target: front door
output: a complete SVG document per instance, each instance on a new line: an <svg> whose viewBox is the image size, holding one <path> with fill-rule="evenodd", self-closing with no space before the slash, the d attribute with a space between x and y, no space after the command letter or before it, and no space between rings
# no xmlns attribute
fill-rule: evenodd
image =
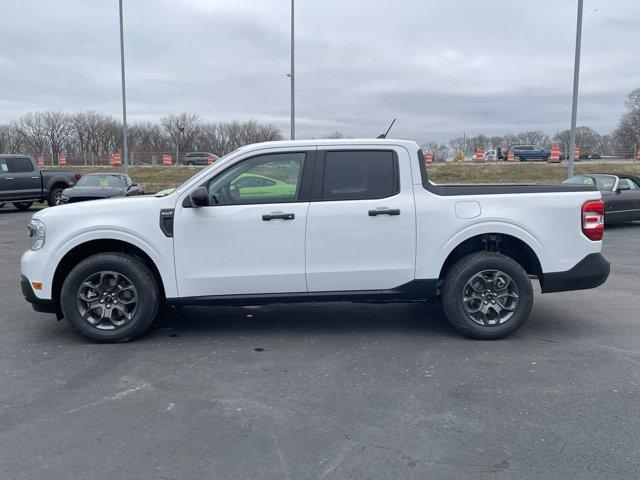
<svg viewBox="0 0 640 480"><path fill-rule="evenodd" d="M12 198L17 199L26 199L30 200L39 199L42 194L40 173L36 170L31 159L27 157L15 157L6 159L8 164L9 174L7 178L11 178L14 191Z"/></svg>
<svg viewBox="0 0 640 480"><path fill-rule="evenodd" d="M391 289L414 280L416 247L415 212L409 154L402 148L372 146L349 150L331 147L324 151L319 147L310 206L307 221L307 284L310 292L323 292Z"/></svg>
<svg viewBox="0 0 640 480"><path fill-rule="evenodd" d="M39 172L35 169L31 160L27 157L5 157L0 159L0 200L31 200L40 198L41 194L41 178Z"/></svg>
<svg viewBox="0 0 640 480"><path fill-rule="evenodd" d="M209 206L194 208L177 205L174 217L174 251L179 297L198 297L306 292L305 267L305 225L309 204L310 182L315 154L314 148L285 149L280 153L257 155L240 160L204 183L209 193Z"/></svg>
<svg viewBox="0 0 640 480"><path fill-rule="evenodd" d="M619 216L621 221L631 221L640 219L640 186L637 182L630 178L619 178L620 185L627 185L629 189L624 189L619 191L618 195L620 199L619 206Z"/></svg>

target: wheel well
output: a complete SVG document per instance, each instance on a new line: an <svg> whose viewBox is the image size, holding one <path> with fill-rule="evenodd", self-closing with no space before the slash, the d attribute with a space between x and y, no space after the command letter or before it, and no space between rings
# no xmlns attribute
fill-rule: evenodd
<svg viewBox="0 0 640 480"><path fill-rule="evenodd" d="M58 181L56 182L55 182L50 186L49 191L50 191L55 188L64 188L62 189L68 188L68 184L62 181Z"/></svg>
<svg viewBox="0 0 640 480"><path fill-rule="evenodd" d="M489 233L476 236L466 240L455 248L449 255L444 263L440 273L439 279L443 279L453 264L462 258L472 253L487 251L500 253L511 258L521 265L527 274L541 278L542 270L539 260L537 256L530 246L523 241L510 235L494 233Z"/></svg>
<svg viewBox="0 0 640 480"><path fill-rule="evenodd" d="M111 239L100 239L83 243L73 248L62 258L57 267L54 275L52 289L52 298L56 306L58 317L61 318L62 314L59 300L63 282L71 270L81 261L93 255L100 253L116 252L128 254L134 256L143 262L151 271L158 283L162 300L166 299L162 280L159 271L151 258L142 250L138 247L129 243L123 241Z"/></svg>

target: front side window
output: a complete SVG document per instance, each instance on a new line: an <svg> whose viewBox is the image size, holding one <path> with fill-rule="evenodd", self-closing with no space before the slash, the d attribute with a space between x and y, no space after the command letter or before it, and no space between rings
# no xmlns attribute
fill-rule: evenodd
<svg viewBox="0 0 640 480"><path fill-rule="evenodd" d="M33 165L30 159L26 158L10 158L8 162L9 164L9 171L12 173L22 173L33 172Z"/></svg>
<svg viewBox="0 0 640 480"><path fill-rule="evenodd" d="M629 179L620 179L620 183L622 184L624 182L628 185L630 190L638 190L639 188L639 187L633 180Z"/></svg>
<svg viewBox="0 0 640 480"><path fill-rule="evenodd" d="M397 161L393 151L365 151L330 151L326 152L323 182L322 196L323 200L346 200L375 199L389 197L398 192Z"/></svg>
<svg viewBox="0 0 640 480"><path fill-rule="evenodd" d="M291 202L297 201L302 171L306 155L303 151L294 153L270 154L255 157L242 161L230 168L208 182L209 205L219 204L224 205Z"/></svg>

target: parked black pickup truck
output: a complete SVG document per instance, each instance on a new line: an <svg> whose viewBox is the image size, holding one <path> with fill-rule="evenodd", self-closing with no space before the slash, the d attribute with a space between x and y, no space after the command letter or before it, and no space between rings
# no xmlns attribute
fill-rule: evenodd
<svg viewBox="0 0 640 480"><path fill-rule="evenodd" d="M41 202L47 201L50 206L54 206L64 189L74 185L81 177L80 173L68 171L40 171L33 157L25 155L1 154L0 159L0 205L7 202L12 202L15 207L22 210L26 210L30 208L34 201Z"/></svg>

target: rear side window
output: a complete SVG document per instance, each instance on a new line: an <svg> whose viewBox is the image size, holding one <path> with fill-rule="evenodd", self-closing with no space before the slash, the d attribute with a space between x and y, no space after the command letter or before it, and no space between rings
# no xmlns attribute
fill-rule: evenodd
<svg viewBox="0 0 640 480"><path fill-rule="evenodd" d="M8 171L8 167L7 163L5 159L0 159L0 174L3 173L7 173Z"/></svg>
<svg viewBox="0 0 640 480"><path fill-rule="evenodd" d="M33 165L30 159L26 158L9 158L8 161L9 172L14 173L18 173L33 172Z"/></svg>
<svg viewBox="0 0 640 480"><path fill-rule="evenodd" d="M397 160L393 151L327 151L325 160L322 195L322 200L352 200L385 198L396 194L399 190Z"/></svg>

